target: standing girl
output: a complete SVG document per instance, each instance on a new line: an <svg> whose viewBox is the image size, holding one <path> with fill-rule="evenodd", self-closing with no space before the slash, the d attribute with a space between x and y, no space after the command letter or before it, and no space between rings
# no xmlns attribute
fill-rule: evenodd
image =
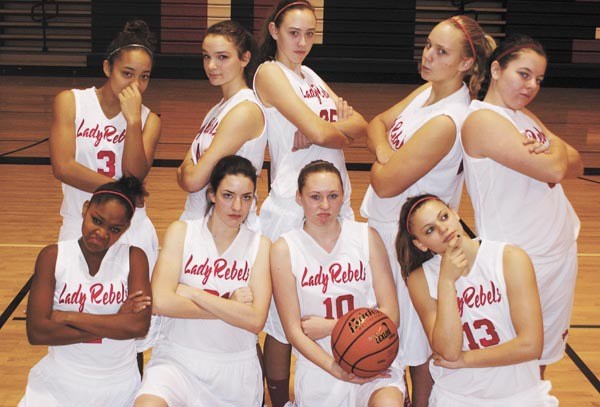
<svg viewBox="0 0 600 407"><path fill-rule="evenodd" d="M258 51L254 38L245 28L235 21L228 20L217 23L208 29L202 45L204 68L211 85L220 87L223 97L221 101L211 109L204 119L201 127L185 159L178 170L178 181L181 187L189 193L181 220L199 219L206 215L207 204L206 191L211 172L218 160L227 155L235 154L248 158L257 170L257 174L261 172L267 139L264 113L253 92L249 87L258 61ZM254 206L245 224L253 228L259 230Z"/></svg>
<svg viewBox="0 0 600 407"><path fill-rule="evenodd" d="M271 295L269 268L269 240L246 226L244 222L251 209L256 187L256 170L247 159L237 156L226 156L217 162L211 174L208 196L212 208L206 217L195 220L175 222L168 228L152 281L155 313L172 318L154 348L135 406L261 406L263 398L263 380L256 350L257 336L264 326Z"/></svg>
<svg viewBox="0 0 600 407"><path fill-rule="evenodd" d="M316 17L312 5L306 0L281 0L263 26L262 58L269 61L261 65L256 73L254 85L255 91L266 111L271 165L271 190L260 211L262 232L274 242L282 233L302 225L303 212L295 200L295 184L302 167L317 158L331 162L341 172L345 194L340 216L347 219L354 219L350 205L351 189L342 148L348 146L353 139L363 136L367 123L313 71L302 64L312 47L316 34ZM287 343L275 307L272 302L265 330L267 334L265 342L265 368L268 386L274 406L281 406L289 399L290 347Z"/></svg>
<svg viewBox="0 0 600 407"><path fill-rule="evenodd" d="M494 42L473 19L465 16L455 16L436 25L429 35L422 57L421 76L427 83L416 90L403 100L377 116L369 123L368 132L369 147L376 153L377 159L371 170L371 182L361 206L361 213L382 237L388 251L394 275L397 280L401 316L400 331L400 357L403 363L410 366L412 385L413 406L426 406L432 383L426 363L431 353L427 340L411 302L405 283L400 277L399 267L394 249L394 243L398 230L397 218L401 208L407 197L427 191L434 193L450 203L452 208L458 208L462 187L462 156L458 133L470 102L469 92L476 94L483 76L486 57L493 50ZM469 87L462 80L470 76Z"/></svg>
<svg viewBox="0 0 600 407"><path fill-rule="evenodd" d="M558 406L558 400L548 394L550 383L540 380L537 358L541 355L543 337L541 307L532 263L524 251L514 246L485 239L480 241L467 239L457 214L434 195L421 195L407 199L400 214L401 229L396 242L399 263L407 280L410 296L417 311L434 353L430 367L434 383L429 403L430 407L533 406Z"/></svg>
<svg viewBox="0 0 600 407"><path fill-rule="evenodd" d="M466 182L475 214L475 225L480 237L506 241L519 246L529 254L534 265L540 294L544 321L544 349L540 362L542 366L555 362L562 358L566 344L577 271L577 250L576 241L579 230L579 221L560 184L565 177L581 175L583 166L578 152L553 133L532 113L525 108L537 95L546 70L547 60L543 49L538 42L527 36L518 35L506 39L491 55L488 70L489 88L483 101L472 101L470 113L462 128Z"/></svg>
<svg viewBox="0 0 600 407"><path fill-rule="evenodd" d="M118 240L127 230L134 215L136 201L145 195L140 181L132 177L100 186L82 206L83 221L79 238L48 246L41 251L37 259L27 309L27 332L30 343L36 345L50 345L48 354L31 369L25 395L19 406L86 406L131 405L140 382L134 338L145 335L150 323L151 309L148 261L143 251Z"/></svg>
<svg viewBox="0 0 600 407"><path fill-rule="evenodd" d="M305 166L299 174L298 183L297 202L303 208L305 219L303 226L283 234L271 250L271 270L275 299L287 338L299 353L295 370L294 393L296 406L400 406L403 402L405 389L402 369L396 362L391 366L389 375L368 379L362 379L346 372L335 362L331 354L331 334L338 318L349 311L358 307L378 308L398 324L398 305L395 287L384 245L377 233L366 224L338 218L344 199L343 181L335 165L320 159ZM343 278L350 275L354 278Z"/></svg>
<svg viewBox="0 0 600 407"><path fill-rule="evenodd" d="M54 116L50 138L50 153L54 175L61 181L64 197L61 209L63 221L59 236L59 241L74 239L81 236L81 207L97 187L123 175L135 176L142 181L150 171L161 128L160 119L142 104L142 96L149 83L155 41L144 21L137 20L126 23L124 30L110 43L102 70L108 79L101 88L74 89L61 92L54 101ZM152 271L158 253L158 239L153 226L146 214L143 197L133 204L140 208L135 212L131 227L122 240L145 250Z"/></svg>

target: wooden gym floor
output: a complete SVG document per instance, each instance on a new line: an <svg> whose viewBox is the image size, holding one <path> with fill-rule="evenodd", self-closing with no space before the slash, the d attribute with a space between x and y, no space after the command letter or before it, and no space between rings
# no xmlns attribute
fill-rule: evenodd
<svg viewBox="0 0 600 407"><path fill-rule="evenodd" d="M48 143L44 142L10 154L5 153L31 145L47 137L51 123L53 98L60 90L75 87L102 86L101 78L5 77L0 78L0 267L0 406L15 406L23 394L29 369L46 353L46 347L29 345L25 333L25 311L27 299L27 286L37 254L43 246L55 242L61 222L59 212L62 195L59 183L53 178L48 158ZM582 222L579 244L579 272L567 353L561 361L547 368L547 378L552 381L553 391L563 406L600 406L600 288L600 278L594 275L600 268L600 218L596 209L600 199L600 125L599 119L600 89L573 89L543 88L531 108L550 129L581 151L587 171L585 177L563 181L566 192ZM194 80L153 79L144 97L145 104L162 116L163 132L156 156L155 165L147 179L147 187L151 194L148 200L148 211L161 239L168 224L178 218L184 205L185 195L176 184L175 171L208 109L221 97L206 81ZM368 120L408 94L416 85L382 84L354 84L332 83L333 89L347 100ZM352 204L356 214L369 180L368 168L374 157L366 149L365 140L358 140L346 153L353 189ZM465 192L459 213L469 225L473 225L472 211L468 197ZM267 193L267 172L263 171L259 184L259 195L262 201Z"/></svg>

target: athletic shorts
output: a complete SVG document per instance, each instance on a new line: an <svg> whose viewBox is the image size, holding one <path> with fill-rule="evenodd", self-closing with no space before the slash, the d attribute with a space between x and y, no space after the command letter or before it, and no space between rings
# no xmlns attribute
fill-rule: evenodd
<svg viewBox="0 0 600 407"><path fill-rule="evenodd" d="M419 317L411 301L407 286L402 277L399 263L397 258L395 244L396 237L398 230L398 225L394 222L380 222L369 220L369 226L373 227L380 235L385 245L389 258L393 274L396 281L397 290L400 313L400 327L398 330L400 343L400 347L398 355L403 365L412 366L418 366L426 363L432 353L429 342Z"/></svg>
<svg viewBox="0 0 600 407"><path fill-rule="evenodd" d="M523 391L508 397L498 399L480 398L468 398L456 393L448 391L434 384L429 401L429 407L531 407L552 407L560 405L557 399L549 394L551 387L550 381L540 381L537 386L529 390ZM460 391L460 389L455 390Z"/></svg>
<svg viewBox="0 0 600 407"><path fill-rule="evenodd" d="M312 363L301 357L297 360L294 381L294 406L299 407L362 407L367 406L371 395L377 390L387 387L397 387L402 393L406 394L403 366L397 361L390 368L391 378L382 378L360 385L342 381L336 378Z"/></svg>
<svg viewBox="0 0 600 407"><path fill-rule="evenodd" d="M162 398L171 407L181 406L208 407L220 406L241 407L258 407L262 405L263 397L263 378L255 346L243 352L221 353L204 352L188 348L169 342L160 342L155 347L150 361L145 369L142 384L137 396L147 394Z"/></svg>
<svg viewBox="0 0 600 407"><path fill-rule="evenodd" d="M69 364L57 362L49 353L30 370L25 394L19 403L19 407L54 407L85 406L94 407L117 406L129 406L133 405L135 395L139 388L140 382L140 376L137 364L134 362L124 368L109 371L105 370L98 371L88 368L83 369Z"/></svg>
<svg viewBox="0 0 600 407"><path fill-rule="evenodd" d="M571 247L561 254L543 258L532 257L536 276L542 309L544 332L544 343L542 356L539 361L540 365L547 365L557 362L563 357L567 341L567 337L573 305L575 286L578 268L577 249L577 244L573 243Z"/></svg>

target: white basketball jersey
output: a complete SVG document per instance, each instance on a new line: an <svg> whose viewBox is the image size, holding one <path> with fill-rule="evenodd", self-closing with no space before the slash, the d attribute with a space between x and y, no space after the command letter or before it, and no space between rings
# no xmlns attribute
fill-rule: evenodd
<svg viewBox="0 0 600 407"><path fill-rule="evenodd" d="M493 240L507 241L522 248L532 257L557 254L568 249L577 238L579 231L579 221L560 184L550 184L539 181L511 169L489 158L476 158L468 156L465 151L464 156L466 183L474 210L476 228L479 236ZM543 142L548 142L541 126L521 111L515 111L479 101L472 101L470 111L485 109L492 110L511 122L526 137Z"/></svg>
<svg viewBox="0 0 600 407"><path fill-rule="evenodd" d="M302 229L295 229L282 235L288 245L290 256L291 270L296 280L296 285L300 308L302 316L318 316L330 319L338 319L351 310L362 307L376 308L377 302L373 288L372 277L369 262L369 233L367 224L344 219L341 223L342 229L340 235L331 253L327 253L313 238ZM324 350L331 354L331 338L328 336L316 341ZM310 363L303 355L298 356Z"/></svg>
<svg viewBox="0 0 600 407"><path fill-rule="evenodd" d="M238 234L229 247L221 255L217 251L213 237L207 225L209 216L196 220L188 221L182 260L182 269L179 282L192 287L200 288L212 294L228 299L236 289L249 286L253 264L257 255L261 237L259 233L251 231L246 225L242 224ZM173 319L166 334L167 340L188 348L217 353L238 352L256 347L257 335L244 329L233 326L219 319Z"/></svg>
<svg viewBox="0 0 600 407"><path fill-rule="evenodd" d="M269 197L275 201L277 205L289 206L290 215L302 219L302 210L295 202L298 175L303 167L312 161L319 159L329 161L340 171L342 178L345 198L341 211L341 216L348 219L355 219L350 204L351 187L345 164L344 154L342 150L322 147L317 145L312 145L307 148L292 152L294 137L297 127L288 120L274 107L265 108L268 130L268 141L271 164L271 189ZM326 121L337 122L337 109L334 101L329 94L324 82L316 73L306 66L301 66L302 78L283 64L278 62L267 62L277 64L286 76L292 87L307 106L320 117Z"/></svg>
<svg viewBox="0 0 600 407"><path fill-rule="evenodd" d="M457 299L463 327L463 351L478 349L499 345L517 337L511 319L509 304L503 270L503 254L506 244L483 239L474 263L468 275L461 277L456 281ZM460 393L463 397L475 397L485 399L503 398L533 388L541 382L537 359L519 364L485 368L448 369L430 364L430 370L436 386L440 386L447 391ZM437 289L440 270L441 256L438 255L423 264L426 279L431 297L437 300Z"/></svg>
<svg viewBox="0 0 600 407"><path fill-rule="evenodd" d="M362 216L380 222L397 222L400 211L407 198L425 193L434 194L453 208L458 209L462 187L463 176L462 171L462 153L460 145L459 131L466 116L470 98L468 89L464 83L459 90L431 105L423 106L431 94L431 88L426 89L414 98L396 119L388 132L388 140L391 147L395 150L399 149L424 125L433 118L444 115L452 119L457 129L457 135L451 150L430 171L399 195L389 198L382 198L377 195L373 188L369 186L362 203L360 210Z"/></svg>
<svg viewBox="0 0 600 407"><path fill-rule="evenodd" d="M75 160L87 168L114 179L122 178L122 163L127 124L125 118L121 112L112 119L108 119L103 112L96 94L96 88L92 87L84 90L72 89L75 99L75 117L76 143ZM60 214L65 218L72 218L81 219L82 208L85 201L90 199L92 194L63 183L62 187L64 196ZM150 111L146 106L142 106L142 129L145 123Z"/></svg>
<svg viewBox="0 0 600 407"><path fill-rule="evenodd" d="M55 276L56 282L53 305L53 310L81 312L92 314L116 314L128 297L128 279L130 267L129 254L131 246L117 242L109 248L96 275L91 277L86 261L77 240L58 242L58 251L55 270ZM83 343L49 347L49 353L55 360L83 369L103 370L107 372L113 370L117 371L135 362L136 354L134 339L118 340L103 338L99 341L91 343Z"/></svg>
<svg viewBox="0 0 600 407"><path fill-rule="evenodd" d="M222 100L210 110L204 119L202 125L191 146L192 160L196 165L199 159L210 146L220 124L224 117L235 107L240 103L246 101L250 101L258 105L264 115L262 105L258 102L254 93L251 89L242 89L227 100ZM257 170L257 177L262 169L267 138L266 124L260 136L244 143L235 154L247 158ZM185 206L185 211L181 216L181 220L185 220L200 219L206 215L207 200L206 195L207 186L200 191L188 194ZM248 219L247 223L254 225L256 221L256 208L254 204Z"/></svg>

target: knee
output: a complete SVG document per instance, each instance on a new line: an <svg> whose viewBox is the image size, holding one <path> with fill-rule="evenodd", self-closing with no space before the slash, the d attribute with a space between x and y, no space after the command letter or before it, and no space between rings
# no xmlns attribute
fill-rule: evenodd
<svg viewBox="0 0 600 407"><path fill-rule="evenodd" d="M144 394L137 397L134 404L134 407L168 407L167 402L163 399L157 396L146 394Z"/></svg>
<svg viewBox="0 0 600 407"><path fill-rule="evenodd" d="M390 386L379 389L374 392L369 399L368 407L402 407L404 404L404 395L399 388Z"/></svg>

